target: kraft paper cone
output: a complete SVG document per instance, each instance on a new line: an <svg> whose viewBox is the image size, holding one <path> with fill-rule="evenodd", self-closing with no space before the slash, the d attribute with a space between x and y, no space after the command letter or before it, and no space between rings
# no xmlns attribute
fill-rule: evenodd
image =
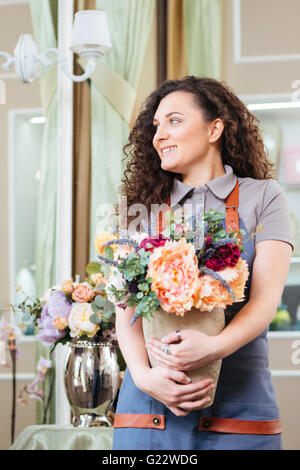
<svg viewBox="0 0 300 470"><path fill-rule="evenodd" d="M143 318L143 323L144 337L146 342L151 338L156 338L160 340L169 333L178 330L189 329L199 331L211 336L219 334L225 328L225 320L224 309L220 308L216 308L210 312L208 311L202 312L194 307L182 316L178 316L174 313L168 313L161 309L154 313L150 319ZM221 367L222 360L217 360L203 367L198 368L191 371L184 371L194 383L207 378L212 378L215 384L217 384ZM213 404L216 387L207 394L211 400L198 409L207 408ZM158 365L153 357L149 358L150 363L153 368Z"/></svg>

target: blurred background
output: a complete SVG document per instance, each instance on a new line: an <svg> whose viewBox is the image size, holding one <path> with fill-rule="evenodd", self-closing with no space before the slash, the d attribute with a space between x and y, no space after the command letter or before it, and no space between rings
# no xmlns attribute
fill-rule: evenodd
<svg viewBox="0 0 300 470"><path fill-rule="evenodd" d="M1 144L0 201L1 226L0 237L0 304L7 320L11 317L4 305L23 301L24 293L41 297L48 288L63 279L78 275L84 280L86 263L97 258L93 242L103 215L98 209L102 203L115 203L122 172L122 149L132 125L147 95L166 79L181 78L186 75L209 76L226 82L260 120L265 143L271 158L276 164L276 177L288 198L295 248L285 289L269 334L270 365L284 428L284 449L300 449L300 443L297 423L300 418L299 394L300 390L300 136L299 128L300 108L300 2L296 0L144 0L0 0L0 50L13 54L20 35L28 33L35 39L40 54L47 48L60 47L71 59L68 42L75 12L94 9L106 12L113 49L101 58L101 64L85 82L75 84L55 64L48 68L40 66L36 79L24 84L12 66L9 70L0 69L0 140ZM17 362L17 391L34 379L37 360L43 350L30 328L23 328L19 347L22 356ZM10 445L12 371L10 367L0 367L0 449L7 449ZM16 437L28 426L42 423L41 406L34 400L28 400L27 406L16 403ZM62 383L57 379L46 419L47 423L66 423ZM74 55L73 73L84 73L84 64ZM58 355L57 368L61 367Z"/></svg>

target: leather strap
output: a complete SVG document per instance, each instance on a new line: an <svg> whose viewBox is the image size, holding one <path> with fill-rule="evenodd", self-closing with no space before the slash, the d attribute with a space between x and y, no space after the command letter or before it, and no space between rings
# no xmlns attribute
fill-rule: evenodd
<svg viewBox="0 0 300 470"><path fill-rule="evenodd" d="M237 178L236 184L233 190L229 195L226 200L226 215L225 219L226 225L226 231L229 232L230 228L233 231L239 230L239 216L238 212L239 200L239 183Z"/></svg>
<svg viewBox="0 0 300 470"><path fill-rule="evenodd" d="M225 219L226 227L226 231L229 232L230 230L235 231L239 230L239 216L238 212L239 202L239 183L237 178L236 184L234 188L227 198L225 203L226 207L226 214ZM160 211L158 221L156 227L156 232L158 233L164 229L163 220L163 214L169 207ZM169 197L166 203L170 207L171 201Z"/></svg>
<svg viewBox="0 0 300 470"><path fill-rule="evenodd" d="M114 421L114 428L141 428L158 429L162 430L165 429L165 415L141 414L115 414Z"/></svg>
<svg viewBox="0 0 300 470"><path fill-rule="evenodd" d="M223 433L244 434L256 434L267 435L278 434L283 433L281 419L271 420L263 420L257 421L210 417L202 417L200 420L199 431L210 431ZM114 428L135 428L154 429L165 430L165 415L143 414L115 414L114 421Z"/></svg>
<svg viewBox="0 0 300 470"><path fill-rule="evenodd" d="M199 431L211 431L224 433L245 434L277 434L282 433L282 425L280 419L272 420L253 421L234 419L225 418L205 417L200 418L200 422Z"/></svg>

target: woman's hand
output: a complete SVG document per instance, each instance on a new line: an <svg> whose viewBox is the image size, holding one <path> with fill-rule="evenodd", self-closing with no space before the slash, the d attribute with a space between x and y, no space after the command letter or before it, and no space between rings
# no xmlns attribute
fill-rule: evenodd
<svg viewBox="0 0 300 470"><path fill-rule="evenodd" d="M136 384L141 390L164 404L177 416L186 416L191 411L198 408L211 399L206 394L215 387L211 378L205 379L193 384L184 372L177 371L158 366L153 368L147 369L144 374L140 374Z"/></svg>
<svg viewBox="0 0 300 470"><path fill-rule="evenodd" d="M161 366L179 371L186 371L201 367L220 358L218 347L218 336L209 336L201 332L187 329L185 330L180 330L181 340L178 344L178 338L175 332L172 332L162 339L161 341L155 338L149 339L146 345L149 355L156 359L157 363ZM169 352L167 355L163 350L163 344L169 344Z"/></svg>

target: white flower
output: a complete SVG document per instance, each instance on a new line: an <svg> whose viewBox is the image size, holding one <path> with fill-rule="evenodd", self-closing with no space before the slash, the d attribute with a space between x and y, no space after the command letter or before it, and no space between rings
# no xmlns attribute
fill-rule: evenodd
<svg viewBox="0 0 300 470"><path fill-rule="evenodd" d="M94 336L98 330L99 326L95 324L90 322L89 317L94 313L90 303L73 303L68 320L70 330L70 337L77 337L86 334L89 336Z"/></svg>
<svg viewBox="0 0 300 470"><path fill-rule="evenodd" d="M122 275L118 270L117 268L112 268L111 274L108 282L105 288L105 290L107 294L108 300L114 304L115 305L120 303L120 301L116 299L116 298L111 291L111 287L113 287L117 289L118 290L122 290L126 288L124 279Z"/></svg>

